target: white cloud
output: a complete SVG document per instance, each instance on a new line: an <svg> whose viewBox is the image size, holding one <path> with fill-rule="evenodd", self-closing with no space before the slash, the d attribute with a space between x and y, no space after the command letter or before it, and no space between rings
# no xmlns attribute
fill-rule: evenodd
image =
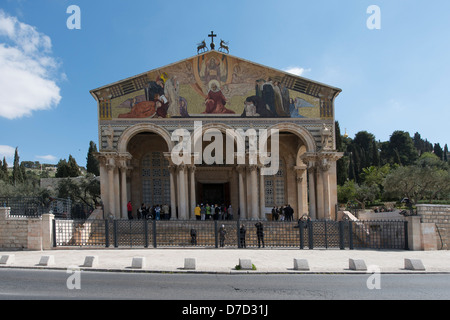
<svg viewBox="0 0 450 320"><path fill-rule="evenodd" d="M284 69L284 71L298 76L302 76L304 72L308 72L312 70L310 69L306 69L301 67L295 66Z"/></svg>
<svg viewBox="0 0 450 320"><path fill-rule="evenodd" d="M4 145L0 145L0 160L4 161L3 160L4 157L9 166L11 167L15 152L15 148L10 146Z"/></svg>
<svg viewBox="0 0 450 320"><path fill-rule="evenodd" d="M43 156L36 156L36 158L42 160L50 162L56 162L58 160L56 156L50 155L45 155Z"/></svg>
<svg viewBox="0 0 450 320"><path fill-rule="evenodd" d="M59 64L51 55L51 40L48 36L37 31L35 27L26 24L0 10L0 52L0 116L10 119L18 118L31 115L33 111L49 109L59 104L61 99L60 90L54 80Z"/></svg>

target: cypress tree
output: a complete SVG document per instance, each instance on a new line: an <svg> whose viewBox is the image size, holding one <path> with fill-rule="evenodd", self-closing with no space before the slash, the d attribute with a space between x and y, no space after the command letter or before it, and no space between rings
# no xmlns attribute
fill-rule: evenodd
<svg viewBox="0 0 450 320"><path fill-rule="evenodd" d="M18 148L16 147L15 151L13 168L13 172L12 176L13 180L12 179L14 187L15 186L19 183L21 183L23 182L23 178L22 171L20 167L20 163L19 159L20 159L18 152Z"/></svg>
<svg viewBox="0 0 450 320"><path fill-rule="evenodd" d="M93 175L98 176L100 175L99 170L99 163L97 159L95 158L94 153L98 152L97 151L97 147L96 144L92 141L90 141L87 157L87 161L86 166L87 172L90 173L95 174Z"/></svg>

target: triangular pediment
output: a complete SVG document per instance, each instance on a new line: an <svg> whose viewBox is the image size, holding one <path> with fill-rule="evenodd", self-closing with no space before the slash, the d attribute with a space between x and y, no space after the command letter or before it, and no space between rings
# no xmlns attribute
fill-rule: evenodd
<svg viewBox="0 0 450 320"><path fill-rule="evenodd" d="M310 118L329 118L333 116L332 101L340 93L340 89L220 52L212 50L202 54L168 65L95 89L90 91L101 107L108 108L107 119L136 118L197 117L211 116L242 117L287 117ZM323 102L330 104L328 112L321 109Z"/></svg>

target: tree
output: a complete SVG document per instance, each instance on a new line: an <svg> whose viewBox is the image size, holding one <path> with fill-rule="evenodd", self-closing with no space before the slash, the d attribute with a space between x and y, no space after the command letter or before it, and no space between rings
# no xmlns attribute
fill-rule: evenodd
<svg viewBox="0 0 450 320"><path fill-rule="evenodd" d="M440 159L443 160L443 151L439 143L435 143L434 146L433 151L436 156Z"/></svg>
<svg viewBox="0 0 450 320"><path fill-rule="evenodd" d="M95 156L94 155L97 151L97 147L95 143L92 141L90 141L87 157L87 161L86 166L87 172L90 173L95 174L93 175L98 176L100 175L99 168L99 163Z"/></svg>
<svg viewBox="0 0 450 320"><path fill-rule="evenodd" d="M67 162L65 159L61 159L58 163L57 166L57 170L55 176L56 178L77 177L80 175L80 171L75 159L70 155L69 154L69 159Z"/></svg>
<svg viewBox="0 0 450 320"><path fill-rule="evenodd" d="M444 147L444 151L443 160L446 162L448 162L448 154L449 152L447 144L446 143Z"/></svg>
<svg viewBox="0 0 450 320"><path fill-rule="evenodd" d="M22 170L20 167L20 163L19 159L20 159L18 152L18 148L16 146L15 152L13 166L12 181L14 186L23 182L24 176L23 178Z"/></svg>
<svg viewBox="0 0 450 320"><path fill-rule="evenodd" d="M80 176L80 170L75 159L71 156L73 155L69 155L68 164L68 172L70 177L76 177Z"/></svg>
<svg viewBox="0 0 450 320"><path fill-rule="evenodd" d="M388 143L384 146L385 148L383 151L387 161L387 163L403 165L408 165L412 164L416 161L418 157L418 153L410 136L408 132L400 131L398 130L393 132Z"/></svg>

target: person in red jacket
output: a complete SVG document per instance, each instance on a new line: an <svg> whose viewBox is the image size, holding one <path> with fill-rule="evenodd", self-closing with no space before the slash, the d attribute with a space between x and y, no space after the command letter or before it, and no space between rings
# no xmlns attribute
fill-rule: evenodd
<svg viewBox="0 0 450 320"><path fill-rule="evenodd" d="M129 220L133 219L132 212L132 205L130 200L127 205L128 217Z"/></svg>

